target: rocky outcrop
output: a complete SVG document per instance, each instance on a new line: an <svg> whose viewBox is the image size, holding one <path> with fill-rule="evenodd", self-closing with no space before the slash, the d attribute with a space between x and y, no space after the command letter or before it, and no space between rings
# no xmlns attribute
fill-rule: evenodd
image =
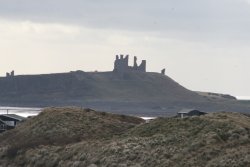
<svg viewBox="0 0 250 167"><path fill-rule="evenodd" d="M204 97L214 99L220 99L233 100L237 100L237 98L231 95L227 94L214 93L210 92L197 92L198 94Z"/></svg>

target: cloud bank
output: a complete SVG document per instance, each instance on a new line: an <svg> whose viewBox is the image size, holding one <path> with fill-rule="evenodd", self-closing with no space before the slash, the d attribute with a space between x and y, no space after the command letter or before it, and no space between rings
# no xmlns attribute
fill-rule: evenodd
<svg viewBox="0 0 250 167"><path fill-rule="evenodd" d="M0 58L5 61L0 62L2 76L7 71L14 69L20 74L31 73L43 73L67 71L80 69L88 71L95 70L112 70L114 55L121 53L134 55L149 61L148 71L160 71L163 67L167 67L167 73L186 87L195 90L202 90L226 93L242 96L248 96L250 92L249 86L250 82L248 75L250 59L250 49L248 48L250 40L250 5L249 0L192 0L186 1L174 0L132 0L123 1L107 0L35 0L0 0Z"/></svg>

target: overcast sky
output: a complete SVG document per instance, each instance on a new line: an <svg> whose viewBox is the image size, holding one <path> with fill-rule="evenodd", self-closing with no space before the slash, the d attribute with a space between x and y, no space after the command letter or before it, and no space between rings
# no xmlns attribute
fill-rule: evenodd
<svg viewBox="0 0 250 167"><path fill-rule="evenodd" d="M227 93L239 96L250 96L250 8L250 0L148 0L23 0L0 0L0 75L4 76L7 71L15 70L17 74L31 74L65 72L74 70L93 71L110 71L113 67L113 62L116 54L131 54L130 62L132 66L132 56L137 56L139 61L145 58L148 62L148 71L160 72L161 68L166 68L166 73L175 80L189 89L194 90Z"/></svg>

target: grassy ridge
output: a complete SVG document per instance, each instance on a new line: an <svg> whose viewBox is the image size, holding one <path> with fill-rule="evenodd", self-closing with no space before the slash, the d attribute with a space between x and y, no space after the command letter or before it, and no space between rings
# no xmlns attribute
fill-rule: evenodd
<svg viewBox="0 0 250 167"><path fill-rule="evenodd" d="M122 100L151 101L159 100L163 101L170 100L187 100L185 99L194 100L198 100L203 99L195 93L188 90L181 86L169 77L156 73L143 73L135 72L122 74L110 72L82 72L81 71L68 73L24 76L16 76L12 78L0 78L0 100L3 102L12 103L16 102L22 104L31 103L46 104L50 102L52 105L57 102L55 99L62 101L65 103L80 103L80 101L103 100L124 101Z"/></svg>
<svg viewBox="0 0 250 167"><path fill-rule="evenodd" d="M8 132L1 137L0 135L1 145L10 144L11 146L8 153L12 156L16 154L18 150L27 149L35 147L39 145L63 145L71 143L78 142L84 140L90 140L110 138L114 136L123 133L136 125L144 122L142 119L128 116L120 115L116 115L103 112L97 112L90 109L70 108L49 108L46 109L36 117L30 119L25 122L19 127L13 130Z"/></svg>
<svg viewBox="0 0 250 167"><path fill-rule="evenodd" d="M192 117L183 119L175 118L159 118L148 123L144 123L141 119L126 116L103 113L75 108L52 108L45 111L38 116L33 118L21 125L16 129L0 136L1 145L0 150L0 164L15 166L44 166L48 167L59 166L114 166L153 166L221 166L250 166L250 116L238 113L211 113L207 115L199 117ZM22 137L27 140L31 138L38 141L39 137L49 137L52 142L42 143L36 143L30 147L26 147L22 142ZM15 144L20 145L15 155L7 153ZM66 136L68 136L68 142L58 142ZM81 136L76 140L70 140L74 136ZM53 122L57 122L53 126L57 128L52 128ZM15 139L14 143L8 140ZM48 128L41 128L46 125Z"/></svg>

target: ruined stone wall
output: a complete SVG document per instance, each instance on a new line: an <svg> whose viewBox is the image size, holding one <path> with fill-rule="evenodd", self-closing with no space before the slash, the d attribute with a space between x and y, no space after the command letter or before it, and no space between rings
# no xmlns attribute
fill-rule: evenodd
<svg viewBox="0 0 250 167"><path fill-rule="evenodd" d="M138 67L137 61L137 57L134 57L134 64L133 66L129 66L128 63L129 59L129 55L126 55L125 59L124 56L125 55L120 55L120 58L117 54L116 56L116 59L114 63L114 70L112 71L117 72L130 72L135 71L142 72L146 72L146 60L143 60L141 64Z"/></svg>
<svg viewBox="0 0 250 167"><path fill-rule="evenodd" d="M128 54L124 59L124 55L120 55L120 58L117 54L116 57L116 59L114 65L114 71L120 72L124 72L128 70L128 62L129 58Z"/></svg>
<svg viewBox="0 0 250 167"><path fill-rule="evenodd" d="M14 70L10 72L11 73L6 72L6 77L14 77L15 73L14 75Z"/></svg>
<svg viewBox="0 0 250 167"><path fill-rule="evenodd" d="M146 60L142 60L142 64L141 62L140 66L138 66L137 70L141 72L146 72Z"/></svg>

